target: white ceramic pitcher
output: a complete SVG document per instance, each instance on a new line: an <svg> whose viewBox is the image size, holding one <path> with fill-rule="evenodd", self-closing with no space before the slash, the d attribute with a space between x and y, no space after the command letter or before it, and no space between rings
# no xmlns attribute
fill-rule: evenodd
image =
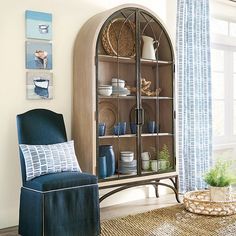
<svg viewBox="0 0 236 236"><path fill-rule="evenodd" d="M155 42L154 39L152 37L146 36L143 35L142 37L143 41L142 56L142 58L147 59L156 60L156 51L159 45L159 42L156 40ZM154 44L157 43L157 47L155 48L154 49Z"/></svg>

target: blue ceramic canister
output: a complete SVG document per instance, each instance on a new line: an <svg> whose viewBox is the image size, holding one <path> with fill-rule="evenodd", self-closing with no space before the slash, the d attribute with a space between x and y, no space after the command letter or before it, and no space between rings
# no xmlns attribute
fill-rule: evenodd
<svg viewBox="0 0 236 236"><path fill-rule="evenodd" d="M107 177L111 176L115 174L115 156L112 145L100 145L99 148L99 154L100 158L102 156L106 156L107 175Z"/></svg>
<svg viewBox="0 0 236 236"><path fill-rule="evenodd" d="M106 156L102 156L98 157L98 177L103 179L107 177L107 171L106 160Z"/></svg>

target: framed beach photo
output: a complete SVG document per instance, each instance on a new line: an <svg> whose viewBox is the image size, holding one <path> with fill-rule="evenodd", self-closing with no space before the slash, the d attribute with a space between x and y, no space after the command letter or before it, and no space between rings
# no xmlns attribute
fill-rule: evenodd
<svg viewBox="0 0 236 236"><path fill-rule="evenodd" d="M28 10L25 11L26 32L26 38L36 39L45 40L52 40L52 14L50 13L39 12Z"/></svg>
<svg viewBox="0 0 236 236"><path fill-rule="evenodd" d="M51 43L47 43L35 42L26 41L26 68L29 69L45 69L49 70L52 69L52 45Z"/></svg>
<svg viewBox="0 0 236 236"><path fill-rule="evenodd" d="M52 99L53 97L53 74L50 72L33 71L29 71L26 75L26 83L27 99L39 100L42 99Z"/></svg>

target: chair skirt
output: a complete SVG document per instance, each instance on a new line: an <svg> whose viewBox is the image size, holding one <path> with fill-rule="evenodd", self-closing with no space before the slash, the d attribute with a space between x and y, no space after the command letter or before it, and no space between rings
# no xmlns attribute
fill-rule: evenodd
<svg viewBox="0 0 236 236"><path fill-rule="evenodd" d="M43 192L29 189L24 187L21 188L19 220L19 234L23 236L97 236L100 232L100 225L98 193L98 184L88 185L75 187L66 189L62 189Z"/></svg>

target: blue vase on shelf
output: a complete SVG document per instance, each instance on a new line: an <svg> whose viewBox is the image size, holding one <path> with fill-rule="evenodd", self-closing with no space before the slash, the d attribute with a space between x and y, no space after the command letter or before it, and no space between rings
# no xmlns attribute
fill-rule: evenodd
<svg viewBox="0 0 236 236"><path fill-rule="evenodd" d="M106 156L99 156L98 159L98 177L102 179L106 178L107 176L107 169L106 160Z"/></svg>
<svg viewBox="0 0 236 236"><path fill-rule="evenodd" d="M107 177L111 176L115 174L115 156L112 145L100 145L99 148L99 157L105 156L106 158L106 165L107 171L106 175Z"/></svg>

